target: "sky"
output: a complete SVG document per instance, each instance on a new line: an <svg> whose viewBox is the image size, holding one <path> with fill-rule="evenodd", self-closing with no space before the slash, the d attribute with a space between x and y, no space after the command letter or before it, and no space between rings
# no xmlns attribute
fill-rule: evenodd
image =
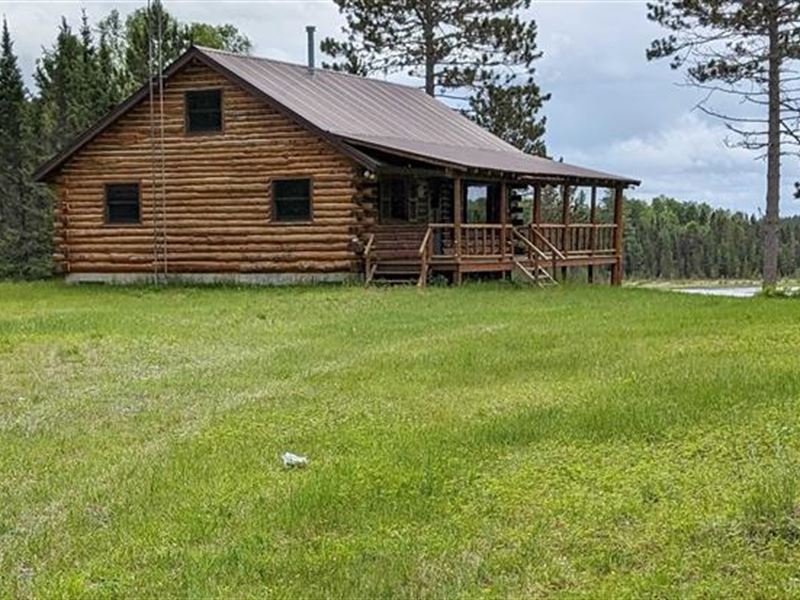
<svg viewBox="0 0 800 600"><path fill-rule="evenodd" d="M643 180L632 195L646 200L661 194L684 200L704 201L713 205L751 213L763 211L765 191L765 165L753 153L726 145L727 133L724 124L700 113L695 107L704 94L683 84L683 74L671 70L666 62L647 62L644 52L651 40L665 33L646 18L646 3L638 0L534 0L527 15L536 20L539 30L539 47L544 54L536 69L541 90L553 94L543 111L547 119L546 143L551 156L570 162ZM319 38L338 34L344 21L331 0L192 1L164 0L166 8L180 20L233 24L252 40L255 55L304 63L306 48L305 25L316 24ZM0 12L6 16L27 82L33 86L31 75L42 48L53 44L62 14L77 29L83 7L94 22L115 8L125 15L145 2L0 0ZM793 198L794 179L800 179L800 166L795 158L784 158L781 208L782 214L800 214L800 202Z"/></svg>

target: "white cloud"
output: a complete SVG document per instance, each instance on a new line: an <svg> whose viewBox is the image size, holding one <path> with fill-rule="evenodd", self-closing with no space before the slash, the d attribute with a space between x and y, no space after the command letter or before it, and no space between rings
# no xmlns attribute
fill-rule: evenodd
<svg viewBox="0 0 800 600"><path fill-rule="evenodd" d="M610 154L616 159L635 168L657 169L666 174L675 175L690 172L703 172L720 169L749 169L753 163L753 155L744 149L727 147L724 141L728 133L722 124L712 124L701 118L695 113L687 113L664 129L616 142L610 146Z"/></svg>

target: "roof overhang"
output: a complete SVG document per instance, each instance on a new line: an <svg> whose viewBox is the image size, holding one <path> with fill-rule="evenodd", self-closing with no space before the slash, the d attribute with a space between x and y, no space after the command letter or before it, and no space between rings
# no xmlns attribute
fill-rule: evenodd
<svg viewBox="0 0 800 600"><path fill-rule="evenodd" d="M501 169L484 168L462 162L444 160L419 152L410 151L358 138L341 138L349 145L363 150L368 156L370 149L399 157L434 168L439 167L451 175L471 176L490 179L504 179L525 184L547 184L592 185L600 187L627 187L640 185L641 181L576 167L559 162L547 160L555 171L549 172L545 169L538 173ZM381 164L377 168L377 172L398 172L398 166ZM408 166L408 172L419 170ZM572 168L575 172L569 173Z"/></svg>

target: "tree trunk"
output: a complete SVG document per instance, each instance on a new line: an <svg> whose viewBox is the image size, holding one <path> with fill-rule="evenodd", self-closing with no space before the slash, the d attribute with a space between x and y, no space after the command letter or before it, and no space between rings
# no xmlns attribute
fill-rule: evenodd
<svg viewBox="0 0 800 600"><path fill-rule="evenodd" d="M766 211L764 228L763 287L774 287L778 282L779 227L780 175L780 81L781 51L779 45L778 12L778 0L770 0L769 23L769 45L768 90L769 103L768 110L767 192L766 197Z"/></svg>
<svg viewBox="0 0 800 600"><path fill-rule="evenodd" d="M424 21L423 25L425 49L425 92L430 96L435 96L435 62L436 64L434 37L434 22L432 2L426 2L424 10Z"/></svg>

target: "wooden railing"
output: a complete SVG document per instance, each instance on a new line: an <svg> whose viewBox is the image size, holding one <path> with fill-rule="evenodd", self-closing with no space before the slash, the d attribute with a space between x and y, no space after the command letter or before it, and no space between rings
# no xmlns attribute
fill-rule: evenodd
<svg viewBox="0 0 800 600"><path fill-rule="evenodd" d="M465 257L474 256L489 258L502 258L510 254L508 242L512 226L497 224L465 224L461 226L460 255Z"/></svg>
<svg viewBox="0 0 800 600"><path fill-rule="evenodd" d="M369 285L375 272L375 267L373 260L372 252L375 241L375 234L373 233L369 235L366 245L364 248L363 256L365 271L364 278L365 285Z"/></svg>
<svg viewBox="0 0 800 600"><path fill-rule="evenodd" d="M551 223L530 224L532 231L538 232L539 244L546 240L551 245L556 247L565 255L612 255L616 253L614 246L614 233L616 228L616 224L595 224L577 223L568 225Z"/></svg>
<svg viewBox="0 0 800 600"><path fill-rule="evenodd" d="M511 238L513 229L512 225L490 224L463 224L457 228L451 223L434 223L429 225L428 229L431 234L432 258L472 257L491 258L501 259L512 254Z"/></svg>
<svg viewBox="0 0 800 600"><path fill-rule="evenodd" d="M433 238L432 229L428 227L419 248L418 252L420 259L420 275L417 283L418 287L426 287L428 275L430 258L433 252Z"/></svg>
<svg viewBox="0 0 800 600"><path fill-rule="evenodd" d="M512 229L513 239L521 244L523 250L527 255L528 261L534 263L534 278L538 284L538 275L540 268L540 262L550 260L553 274L549 278L554 281L554 277L559 253L554 247L549 255L542 250L518 229Z"/></svg>
<svg viewBox="0 0 800 600"><path fill-rule="evenodd" d="M483 259L510 260L524 252L532 259L550 264L571 258L614 255L615 224L532 224L519 227L499 224L463 224L457 227L452 223L430 223L417 250L422 269L420 279L426 278L432 263L456 259L479 258ZM365 251L365 261L369 271L371 238Z"/></svg>
<svg viewBox="0 0 800 600"><path fill-rule="evenodd" d="M546 235L536 227L531 225L528 230L531 238L531 242L538 248L548 251L553 259L565 259L566 257L560 248Z"/></svg>

